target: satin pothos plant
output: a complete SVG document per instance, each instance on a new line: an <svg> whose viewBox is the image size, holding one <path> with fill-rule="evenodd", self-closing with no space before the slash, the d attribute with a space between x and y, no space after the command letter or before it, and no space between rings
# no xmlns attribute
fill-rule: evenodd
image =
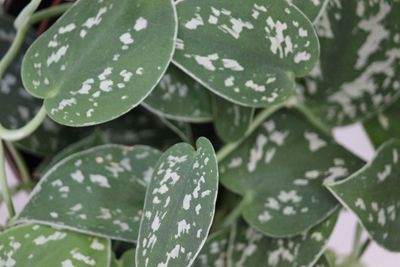
<svg viewBox="0 0 400 267"><path fill-rule="evenodd" d="M247 267L362 266L360 258L371 241L390 251L400 251L400 140L400 43L400 0L319 0L179 0L80 0L37 10L41 0L32 0L15 19L2 12L0 18L0 111L0 137L4 146L0 146L0 175L2 198L8 209L8 222L0 234L0 266L115 267ZM367 163L336 143L332 135L332 128L362 121L376 149L375 159ZM358 217L353 253L340 257L325 248L341 210L345 209ZM5 150L22 180L16 188L8 187L4 167ZM11 195L21 189L31 191L28 203L16 214ZM39 35L37 25L53 16L59 19ZM40 159L33 170L27 169L24 160L28 154ZM360 238L362 229L368 233L367 241Z"/></svg>

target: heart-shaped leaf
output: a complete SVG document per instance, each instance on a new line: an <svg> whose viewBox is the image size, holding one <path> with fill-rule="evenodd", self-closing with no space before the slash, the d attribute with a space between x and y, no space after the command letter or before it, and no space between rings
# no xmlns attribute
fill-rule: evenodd
<svg viewBox="0 0 400 267"><path fill-rule="evenodd" d="M371 1L357 1L339 0L330 2L326 12L321 18L317 26L321 45L321 56L320 63L312 73L312 78L307 79L306 103L320 119L331 126L348 124L372 116L394 101L400 94L400 19L400 2L391 0Z"/></svg>
<svg viewBox="0 0 400 267"><path fill-rule="evenodd" d="M144 146L127 147L115 145L106 145L84 151L73 155L63 160L53 167L41 180L32 193L29 201L19 216L18 221L34 221L63 227L77 231L127 241L136 241L139 228L139 224L145 197L146 188L160 154L157 150Z"/></svg>
<svg viewBox="0 0 400 267"><path fill-rule="evenodd" d="M310 21L315 22L319 17L325 10L327 3L328 5L328 0L316 0L318 1L312 0L288 0L291 2L296 6L308 17Z"/></svg>
<svg viewBox="0 0 400 267"><path fill-rule="evenodd" d="M111 266L112 267L135 267L135 251L136 250L132 249L125 252L120 259L117 260L114 255L114 257Z"/></svg>
<svg viewBox="0 0 400 267"><path fill-rule="evenodd" d="M222 98L213 95L212 102L214 122L214 127L218 135L223 141L227 143L234 142L242 138L248 129L250 123L251 123L254 113L254 108L250 108L237 105Z"/></svg>
<svg viewBox="0 0 400 267"><path fill-rule="evenodd" d="M177 9L179 17L179 30L174 61L182 69L212 91L228 100L245 106L258 107L264 107L285 101L293 94L295 86L294 77L301 77L307 74L314 66L319 56L319 43L311 22L294 6L286 1L267 1L257 0L253 1L225 0L218 1L208 0L199 1L195 0L184 0L177 3Z"/></svg>
<svg viewBox="0 0 400 267"><path fill-rule="evenodd" d="M243 211L243 215L247 222L260 231L267 235L277 237L297 235L309 229L323 220L337 208L337 201L330 196L322 184L326 181L334 181L345 178L363 165L360 160L335 143L332 139L327 137L299 114L292 111L282 110L275 114L258 127L255 132L221 163L221 182L229 189L244 196L250 201Z"/></svg>
<svg viewBox="0 0 400 267"><path fill-rule="evenodd" d="M392 138L400 138L400 123L399 119L400 109L400 100L398 100L382 113L368 120L363 124L367 132L370 139L375 147L379 147L386 141Z"/></svg>
<svg viewBox="0 0 400 267"><path fill-rule="evenodd" d="M48 266L73 267L71 266L88 267L108 267L110 263L111 251L110 241L105 239L89 236L67 231L55 229L48 226L36 225L27 224L10 229L0 234L0 266L9 267L23 267L30 266L35 267Z"/></svg>
<svg viewBox="0 0 400 267"><path fill-rule="evenodd" d="M213 219L218 186L218 171L215 153L211 144L207 139L201 138L196 141L197 152L190 145L183 143L177 144L165 152L159 159L146 194L144 209L144 215L141 221L136 253L136 261L137 267L152 266L190 266L193 262L206 240Z"/></svg>
<svg viewBox="0 0 400 267"><path fill-rule="evenodd" d="M365 228L373 240L387 249L395 251L400 251L400 238L399 234L400 226L400 216L396 215L400 213L400 197L399 193L400 181L400 141L396 140L391 140L384 144L378 151L373 161L366 165L360 170L347 179L339 182L327 184L327 187L342 204L353 212L359 218L360 222Z"/></svg>
<svg viewBox="0 0 400 267"><path fill-rule="evenodd" d="M250 266L294 267L311 266L317 261L323 252L335 225L337 220L337 211L329 219L314 227L309 231L297 236L290 238L285 238L275 239L266 236L247 225L242 221L233 227L231 240L229 246L228 258L231 262L229 266L241 267Z"/></svg>
<svg viewBox="0 0 400 267"><path fill-rule="evenodd" d="M207 240L195 261L192 266L195 267L218 267L227 266L227 252L229 237L229 230L222 230L209 236Z"/></svg>
<svg viewBox="0 0 400 267"><path fill-rule="evenodd" d="M173 65L170 65L166 73L160 82L148 97L144 100L143 105L151 111L160 116L175 120L187 122L203 122L210 121L212 117L211 112L210 95L207 89L206 89L183 72Z"/></svg>
<svg viewBox="0 0 400 267"><path fill-rule="evenodd" d="M35 41L25 56L23 63L22 76L25 87L33 95L44 99L44 103L50 117L62 124L74 126L92 125L111 120L122 115L140 103L151 92L162 76L170 62L174 48L177 24L175 10L172 1L156 0L78 0L54 25Z"/></svg>

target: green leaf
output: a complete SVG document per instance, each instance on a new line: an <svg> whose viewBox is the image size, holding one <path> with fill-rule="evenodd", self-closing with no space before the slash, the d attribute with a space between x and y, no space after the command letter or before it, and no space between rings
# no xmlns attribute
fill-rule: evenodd
<svg viewBox="0 0 400 267"><path fill-rule="evenodd" d="M276 113L262 124L232 153L220 163L222 184L231 190L246 197L250 201L244 209L242 214L247 222L258 230L269 236L278 237L284 237L296 235L309 229L323 220L337 208L337 202L326 190L322 184L327 181L334 181L345 178L359 168L363 164L360 160L335 143L332 139L327 137L299 114L292 111L283 110Z"/></svg>
<svg viewBox="0 0 400 267"><path fill-rule="evenodd" d="M233 227L231 241L229 245L228 259L232 261L230 265L239 267L246 266L263 266L286 267L291 267L312 266L319 258L323 252L336 223L337 219L337 211L329 219L311 229L311 230L300 235L290 238L284 238L276 239L265 236L261 233L252 228L241 221L237 225Z"/></svg>
<svg viewBox="0 0 400 267"><path fill-rule="evenodd" d="M225 100L222 98L215 96L212 98L214 122L214 127L218 135L223 141L227 143L234 142L238 140L243 137L247 130L252 120L254 113L254 108L249 108L237 105Z"/></svg>
<svg viewBox="0 0 400 267"><path fill-rule="evenodd" d="M135 267L135 251L136 250L132 249L125 252L120 259L117 260L114 255L112 262L111 267Z"/></svg>
<svg viewBox="0 0 400 267"><path fill-rule="evenodd" d="M32 31L28 31L25 40L22 45L21 51L16 58L11 64L5 73L3 77L0 78L0 105L1 109L0 124L9 129L15 129L23 126L32 119L41 106L41 101L29 95L22 86L22 82L20 76L20 68L24 52L25 52L36 37ZM16 33L13 24L13 20L9 17L3 14L0 14L0 23L1 27L0 40L0 59L4 56L11 45Z"/></svg>
<svg viewBox="0 0 400 267"><path fill-rule="evenodd" d="M320 119L331 126L343 125L367 118L379 112L395 100L400 94L400 52L398 48L400 44L400 1L385 0L377 1L357 1L339 0L330 2L327 11L320 20L317 27L321 45L321 56L320 63L311 74L312 78L307 79L307 90L305 91L306 103Z"/></svg>
<svg viewBox="0 0 400 267"><path fill-rule="evenodd" d="M212 120L210 97L209 91L192 79L183 72L173 65L170 65L166 73L157 86L145 100L142 105L159 116L174 120L189 122L204 122Z"/></svg>
<svg viewBox="0 0 400 267"><path fill-rule="evenodd" d="M232 102L246 106L257 107L265 107L286 101L294 92L295 84L294 77L301 77L309 73L316 63L319 56L319 43L313 27L309 20L294 6L286 1L264 1L260 0L250 1L231 0L211 1L184 0L177 3L177 8L179 19L179 30L174 61L178 66L213 92Z"/></svg>
<svg viewBox="0 0 400 267"><path fill-rule="evenodd" d="M328 0L317 0L319 1L311 0L288 0L291 2L296 6L308 17L310 21L315 22L325 10L326 7L328 3Z"/></svg>
<svg viewBox="0 0 400 267"><path fill-rule="evenodd" d="M61 124L76 126L92 125L111 120L120 116L139 104L150 93L162 76L170 62L174 48L177 24L175 11L172 1L156 0L110 0L106 1L80 0L68 11L48 30L35 41L25 56L22 68L22 76L25 87L33 95L44 99L44 103L50 117Z"/></svg>
<svg viewBox="0 0 400 267"><path fill-rule="evenodd" d="M0 266L11 267L24 267L29 266L33 267L54 266L71 267L73 266L86 267L94 266L99 267L108 267L110 262L111 252L110 240L89 236L67 231L55 229L47 226L35 225L30 224L12 228L0 234Z"/></svg>
<svg viewBox="0 0 400 267"><path fill-rule="evenodd" d="M19 216L18 221L32 221L54 225L94 235L133 242L137 240L140 219L144 202L146 188L160 154L157 150L144 146L127 147L115 145L105 145L75 154L63 160L53 167L41 180L32 193L29 201Z"/></svg>
<svg viewBox="0 0 400 267"><path fill-rule="evenodd" d="M367 132L370 139L375 147L379 147L386 141L391 138L400 138L400 123L399 119L400 109L400 100L398 100L382 113L368 120L363 124Z"/></svg>
<svg viewBox="0 0 400 267"><path fill-rule="evenodd" d="M169 120L161 117L159 117L160 119L167 127L178 135L182 141L189 143L191 143L193 142L192 131L190 124L180 121Z"/></svg>
<svg viewBox="0 0 400 267"><path fill-rule="evenodd" d="M147 191L142 220L141 221L136 253L137 267L152 266L190 266L193 262L206 240L214 215L218 184L218 171L215 153L210 142L204 138L199 138L196 143L197 152L190 145L183 143L175 145L163 154L156 165L154 173Z"/></svg>
<svg viewBox="0 0 400 267"><path fill-rule="evenodd" d="M400 251L400 238L399 234L400 217L396 215L400 213L400 200L399 191L400 181L399 177L400 169L399 159L400 149L400 141L396 140L391 140L384 144L378 151L374 159L360 170L345 180L339 182L326 184L327 187L340 202L357 216L360 222L367 231L372 239L382 246L389 250L396 251Z"/></svg>
<svg viewBox="0 0 400 267"><path fill-rule="evenodd" d="M314 266L315 267L331 267L331 265L328 261L326 256L324 255L322 255L318 261Z"/></svg>
<svg viewBox="0 0 400 267"><path fill-rule="evenodd" d="M229 238L229 230L221 230L221 231L214 233L210 235L192 266L195 267L218 267L227 266L227 250Z"/></svg>

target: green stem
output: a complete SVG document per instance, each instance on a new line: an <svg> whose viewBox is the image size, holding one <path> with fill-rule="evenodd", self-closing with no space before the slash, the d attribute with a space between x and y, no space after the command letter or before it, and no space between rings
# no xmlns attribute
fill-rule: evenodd
<svg viewBox="0 0 400 267"><path fill-rule="evenodd" d="M292 107L296 109L304 115L314 126L320 130L325 134L330 137L332 136L331 129L317 117L311 112L309 108L307 108L304 104L297 102Z"/></svg>
<svg viewBox="0 0 400 267"><path fill-rule="evenodd" d="M73 4L71 3L67 3L56 6L44 9L33 14L29 21L29 25L33 25L38 23L42 21L43 20L53 17L61 15L67 11Z"/></svg>
<svg viewBox="0 0 400 267"><path fill-rule="evenodd" d="M30 180L30 175L27 167L24 160L23 160L22 156L19 152L15 147L13 143L11 142L6 141L5 143L7 148L9 151L17 167L22 180L24 184L29 184L31 179Z"/></svg>
<svg viewBox="0 0 400 267"><path fill-rule="evenodd" d="M32 134L41 124L45 118L46 116L46 111L43 105L41 108L34 118L24 126L23 127L19 129L11 130L7 129L0 125L0 138L1 138L7 141L17 141L23 139L28 136Z"/></svg>
<svg viewBox="0 0 400 267"><path fill-rule="evenodd" d="M354 258L358 258L359 252L360 254L361 246L361 242L362 228L360 224L358 223L357 223L354 237L353 244L353 249L352 256L353 254Z"/></svg>
<svg viewBox="0 0 400 267"><path fill-rule="evenodd" d="M240 216L245 207L247 207L253 200L254 196L252 192L247 192L244 196L240 203L233 209L231 213L227 215L221 224L221 227L224 228L231 226Z"/></svg>
<svg viewBox="0 0 400 267"><path fill-rule="evenodd" d="M280 109L291 106L293 99L289 99L288 101L265 109L260 112L254 119L251 123L248 129L244 135L241 139L235 142L227 144L219 150L217 154L217 158L218 162L220 162L224 159L231 153L248 137L258 128L258 126L262 124L266 119L267 118L275 112Z"/></svg>
<svg viewBox="0 0 400 267"><path fill-rule="evenodd" d="M10 216L11 217L15 216L15 209L12 201L12 197L10 193L8 185L6 176L5 163L4 152L2 143L0 138L0 188L7 208Z"/></svg>
<svg viewBox="0 0 400 267"><path fill-rule="evenodd" d="M358 257L359 258L361 258L371 243L371 239L369 237L362 245L359 252Z"/></svg>
<svg viewBox="0 0 400 267"><path fill-rule="evenodd" d="M14 23L15 28L19 31L28 27L29 27L29 21L32 15L36 10L39 6L42 0L31 0L29 4L22 10L16 19Z"/></svg>

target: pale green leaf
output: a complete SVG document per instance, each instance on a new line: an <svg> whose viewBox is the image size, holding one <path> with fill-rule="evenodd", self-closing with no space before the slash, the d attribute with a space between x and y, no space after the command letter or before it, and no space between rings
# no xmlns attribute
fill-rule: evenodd
<svg viewBox="0 0 400 267"><path fill-rule="evenodd" d="M327 181L334 181L345 178L361 167L362 162L357 158L335 143L331 138L326 136L297 112L286 110L282 110L275 114L258 127L254 133L248 138L220 164L222 184L229 189L246 197L250 201L244 209L242 214L247 222L266 235L278 237L287 236L293 236L309 229L323 220L337 208L337 201L329 194L322 184Z"/></svg>
<svg viewBox="0 0 400 267"><path fill-rule="evenodd" d="M28 224L9 229L0 235L0 266L9 267L41 267L45 266L58 267L70 267L74 266L85 267L108 267L110 262L111 254L110 240L89 236L67 231L55 229L47 226Z"/></svg>
<svg viewBox="0 0 400 267"><path fill-rule="evenodd" d="M214 122L214 127L218 135L224 142L228 143L236 141L244 136L252 120L254 113L254 108L250 108L237 105L217 96L213 96L212 101L213 112Z"/></svg>
<svg viewBox="0 0 400 267"><path fill-rule="evenodd" d="M306 103L320 119L331 126L343 125L367 118L379 112L395 100L400 94L400 19L400 1L387 0L373 1L362 0L358 1L339 0L330 2L327 9L317 25L317 30L321 44L321 57L320 62L312 73L311 77L306 79L308 89L305 91Z"/></svg>
<svg viewBox="0 0 400 267"><path fill-rule="evenodd" d="M329 0L288 0L291 2L301 10L310 20L310 21L315 22L323 12L324 12Z"/></svg>
<svg viewBox="0 0 400 267"><path fill-rule="evenodd" d="M293 94L295 86L294 78L306 75L314 66L319 56L319 43L313 27L309 20L294 6L286 1L265 1L261 0L249 1L231 0L211 1L184 0L177 3L177 8L179 19L179 30L174 61L178 66L197 80L210 90L228 100L245 106L258 107L264 107L280 103L286 100Z"/></svg>
<svg viewBox="0 0 400 267"><path fill-rule="evenodd" d="M160 155L160 151L144 146L127 147L115 145L106 145L87 150L73 155L63 160L49 170L32 192L28 203L18 217L18 221L34 221L58 226L95 235L133 242L137 240L139 226L147 185L154 170L154 166Z"/></svg>
<svg viewBox="0 0 400 267"><path fill-rule="evenodd" d="M190 266L193 262L206 240L214 215L218 184L218 171L215 153L211 144L207 139L201 138L196 141L197 152L190 145L183 143L178 144L169 149L162 155L157 164L146 194L144 209L144 215L141 221L136 253L136 259L137 267L152 266Z"/></svg>
<svg viewBox="0 0 400 267"><path fill-rule="evenodd" d="M400 141L396 140L392 140L385 143L378 151L374 159L360 170L347 179L339 182L326 184L327 187L342 204L354 213L367 231L372 239L382 246L389 250L396 251L400 251L400 238L399 234L400 226L400 197L399 193L400 179L400 163L399 159L400 151Z"/></svg>
<svg viewBox="0 0 400 267"><path fill-rule="evenodd" d="M146 108L158 115L170 119L187 122L204 122L212 120L210 97L210 92L202 86L173 65L170 65L166 73L160 82L152 92L145 100L143 104Z"/></svg>
<svg viewBox="0 0 400 267"><path fill-rule="evenodd" d="M227 252L229 237L229 230L221 230L210 235L192 266L195 267L218 267L227 266Z"/></svg>
<svg viewBox="0 0 400 267"><path fill-rule="evenodd" d="M111 267L135 267L135 251L136 250L132 249L125 252L120 259L116 259L114 255L113 256Z"/></svg>
<svg viewBox="0 0 400 267"><path fill-rule="evenodd" d="M312 266L319 258L323 252L336 223L337 219L337 211L332 216L320 224L316 226L309 231L297 236L290 238L282 238L276 239L265 236L261 233L252 228L241 221L233 227L231 240L229 245L228 260L231 261L229 266L240 267L254 266L295 267Z"/></svg>
<svg viewBox="0 0 400 267"><path fill-rule="evenodd" d="M151 92L162 76L170 62L174 48L177 26L175 10L172 1L164 0L79 0L49 29L35 41L24 58L22 69L23 82L27 90L33 95L44 99L44 103L50 117L62 124L74 126L92 125L111 120L122 115L140 103Z"/></svg>

